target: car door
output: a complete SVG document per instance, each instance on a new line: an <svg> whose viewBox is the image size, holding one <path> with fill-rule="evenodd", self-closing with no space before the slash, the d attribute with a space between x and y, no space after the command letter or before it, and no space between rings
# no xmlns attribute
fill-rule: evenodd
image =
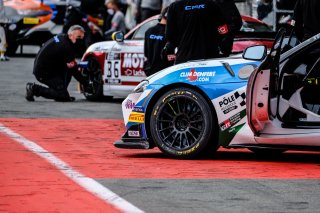
<svg viewBox="0 0 320 213"><path fill-rule="evenodd" d="M320 77L320 73L315 71L320 70L320 50L320 38L320 34L284 53L277 60L277 50L273 48L267 58L255 72L251 76L248 83L247 92L247 108L248 124L255 135L255 139L258 143L267 144L295 145L296 146L320 146L320 99L318 95L318 90L320 93L320 85L310 85Z"/></svg>
<svg viewBox="0 0 320 213"><path fill-rule="evenodd" d="M106 58L105 69L107 74L105 76L105 83L109 85L110 93L115 96L119 96L124 97L128 95L141 80L145 79L146 76L143 69L144 63L144 37L146 30L153 26L158 22L157 19L151 19L144 22L136 28L133 32L131 31L130 36L126 35L126 39L122 42L116 42L112 49Z"/></svg>

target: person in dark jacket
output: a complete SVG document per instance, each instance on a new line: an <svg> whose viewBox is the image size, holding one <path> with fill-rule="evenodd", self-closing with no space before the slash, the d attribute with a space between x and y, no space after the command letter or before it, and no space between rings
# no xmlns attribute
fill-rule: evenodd
<svg viewBox="0 0 320 213"><path fill-rule="evenodd" d="M302 41L306 40L311 37L319 33L320 33L320 15L318 14L320 10L320 1L318 0L298 0L296 3L294 11L294 23L295 21L294 27L296 34L299 40Z"/></svg>
<svg viewBox="0 0 320 213"><path fill-rule="evenodd" d="M148 29L145 34L144 51L145 56L146 60L144 64L144 71L148 77L149 76L161 70L174 64L175 56L173 50L170 54L168 51L165 55L162 55L162 51L167 42L165 36L165 30L167 19L167 14L168 8L164 8L159 17L159 23L156 25Z"/></svg>
<svg viewBox="0 0 320 213"><path fill-rule="evenodd" d="M137 10L136 19L137 23L139 23L149 18L160 13L161 12L162 4L163 4L162 0L137 0Z"/></svg>
<svg viewBox="0 0 320 213"><path fill-rule="evenodd" d="M221 42L220 43L219 48L221 56L227 57L231 54L233 46L233 42L236 34L238 33L242 26L242 19L238 9L235 4L233 0L216 0L218 3L225 17L228 26L229 32L223 37Z"/></svg>
<svg viewBox="0 0 320 213"><path fill-rule="evenodd" d="M174 2L169 6L166 31L166 36L168 43L173 47L177 47L176 64L191 60L204 59L219 57L219 49L218 47L220 38L219 37L228 33L228 28L227 23L217 3L212 0L183 0Z"/></svg>
<svg viewBox="0 0 320 213"><path fill-rule="evenodd" d="M79 25L75 25L70 27L67 34L58 34L44 44L39 51L35 59L33 73L38 81L48 86L46 87L33 83L27 83L26 88L26 99L29 101L34 101L34 96L38 97L40 96L49 99L53 99L57 101L75 101L74 97L70 97L67 88L71 80L72 76L82 84L86 86L86 81L78 70L77 63L75 59L75 52L81 44L85 33L83 28Z"/></svg>

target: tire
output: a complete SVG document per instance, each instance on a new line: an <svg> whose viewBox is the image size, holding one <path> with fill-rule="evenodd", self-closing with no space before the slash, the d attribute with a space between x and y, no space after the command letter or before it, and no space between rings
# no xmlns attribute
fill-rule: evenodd
<svg viewBox="0 0 320 213"><path fill-rule="evenodd" d="M92 88L85 87L84 85L81 85L81 89L86 99L90 101L99 101L103 100L104 96L103 95L103 85L102 72L101 67L99 62L95 57L91 57L87 59L88 63L88 67L82 71L83 76L87 79L88 82L92 82Z"/></svg>
<svg viewBox="0 0 320 213"><path fill-rule="evenodd" d="M218 136L216 117L205 98L200 94L192 89L184 88L176 88L178 89L171 90L162 95L153 108L150 120L150 130L152 139L162 152L171 157L182 159L188 159L206 156L214 151L218 148L217 142Z"/></svg>
<svg viewBox="0 0 320 213"><path fill-rule="evenodd" d="M279 155L288 150L284 149L279 149L263 148L247 148L251 151L258 155L265 156L272 156Z"/></svg>

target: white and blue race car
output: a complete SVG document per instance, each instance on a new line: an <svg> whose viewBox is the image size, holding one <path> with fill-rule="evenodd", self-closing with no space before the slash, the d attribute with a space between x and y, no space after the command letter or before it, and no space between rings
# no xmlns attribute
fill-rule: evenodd
<svg viewBox="0 0 320 213"><path fill-rule="evenodd" d="M279 32L275 45L267 56L265 46L255 46L247 48L242 57L238 56L233 57L199 61L193 61L173 66L157 73L141 82L127 98L123 101L122 106L125 124L127 129L121 140L115 142L114 145L119 148L150 149L157 146L163 153L176 158L191 158L213 152L220 146L228 148L248 148L255 152L280 153L290 149L316 150L320 148L320 97L316 91L320 91L320 73L317 72L320 68L320 34L292 48L288 44L284 46L283 42L294 43L292 39L284 39L285 32ZM247 89L247 82L250 76L249 85Z"/></svg>
<svg viewBox="0 0 320 213"><path fill-rule="evenodd" d="M124 119L127 130L120 141L115 142L115 146L119 148L128 148L149 149L157 146L165 153L171 156L184 158L193 157L201 153L216 150L219 145L227 146L231 143L238 143L239 139L244 138L249 134L253 140L253 134L246 124L246 89L247 81L250 75L261 62L243 59L240 54L229 58L193 61L173 66L155 74L142 81L126 99L122 102L122 107Z"/></svg>

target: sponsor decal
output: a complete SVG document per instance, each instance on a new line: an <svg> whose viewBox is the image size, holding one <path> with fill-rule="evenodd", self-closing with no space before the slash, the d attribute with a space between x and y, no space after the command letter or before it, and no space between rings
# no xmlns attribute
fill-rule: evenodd
<svg viewBox="0 0 320 213"><path fill-rule="evenodd" d="M246 103L245 101L246 95L244 91L241 95L237 90L235 93L227 97L222 97L224 98L220 101L219 102L220 109L222 110L224 114L227 114L232 111L238 108L239 107L236 100L239 99L240 101L239 105L242 107L246 105Z"/></svg>
<svg viewBox="0 0 320 213"><path fill-rule="evenodd" d="M146 76L143 70L143 67L145 58L143 53L123 53L122 56L121 72L123 75L130 76L144 77Z"/></svg>
<svg viewBox="0 0 320 213"><path fill-rule="evenodd" d="M129 69L128 69L124 71L125 75L129 76L133 75L133 70Z"/></svg>
<svg viewBox="0 0 320 213"><path fill-rule="evenodd" d="M185 9L186 11L195 10L205 9L205 4L200 4L200 5L186 6L185 5Z"/></svg>
<svg viewBox="0 0 320 213"><path fill-rule="evenodd" d="M135 104L132 100L128 99L127 100L125 103L125 108L128 109L133 109L135 106Z"/></svg>
<svg viewBox="0 0 320 213"><path fill-rule="evenodd" d="M128 131L128 136L133 137L140 137L140 132L138 131Z"/></svg>
<svg viewBox="0 0 320 213"><path fill-rule="evenodd" d="M146 76L143 70L138 70L126 69L124 72L124 73L126 76L130 76L145 77Z"/></svg>
<svg viewBox="0 0 320 213"><path fill-rule="evenodd" d="M228 129L237 123L242 119L240 113L238 113L234 115L222 123L220 125L221 130L224 131Z"/></svg>
<svg viewBox="0 0 320 213"><path fill-rule="evenodd" d="M131 122L140 123L144 123L145 115L144 113L134 112L132 112L131 114L130 112L129 119L128 121Z"/></svg>
<svg viewBox="0 0 320 213"><path fill-rule="evenodd" d="M182 72L180 73L180 77L184 78L185 76L187 81L188 79L191 82L199 81L200 82L208 82L210 79L210 77L214 77L216 72L214 71L209 71L196 72L195 68L192 68L190 72Z"/></svg>
<svg viewBox="0 0 320 213"><path fill-rule="evenodd" d="M133 111L138 112L144 112L144 108L142 107L135 107L134 106Z"/></svg>
<svg viewBox="0 0 320 213"><path fill-rule="evenodd" d="M136 69L138 68L142 69L144 64L144 54L142 53L127 53L123 54L123 62L122 67L125 68L132 68Z"/></svg>

